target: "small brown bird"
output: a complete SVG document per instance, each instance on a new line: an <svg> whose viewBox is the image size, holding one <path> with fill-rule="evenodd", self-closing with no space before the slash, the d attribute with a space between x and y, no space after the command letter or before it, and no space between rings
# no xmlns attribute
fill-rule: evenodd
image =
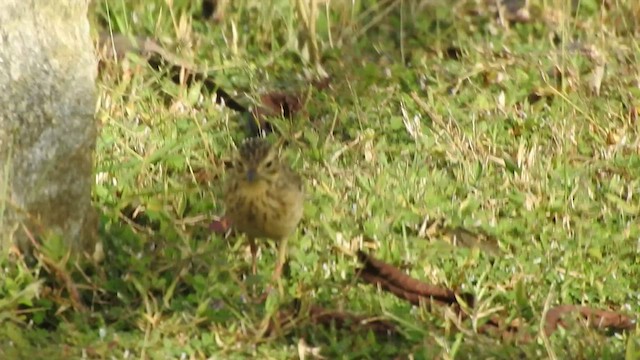
<svg viewBox="0 0 640 360"><path fill-rule="evenodd" d="M231 221L232 225L236 230L246 234L250 245L252 258L252 272L256 274L256 261L257 249L256 238L268 238L278 241L278 258L273 277L274 281L279 279L286 259L287 245L287 239L295 229L303 214L304 191L301 177L297 174L286 164L282 163L278 155L277 148L271 146L265 139L256 137L245 140L239 148L239 153L227 181L224 200L226 209L226 215Z"/></svg>

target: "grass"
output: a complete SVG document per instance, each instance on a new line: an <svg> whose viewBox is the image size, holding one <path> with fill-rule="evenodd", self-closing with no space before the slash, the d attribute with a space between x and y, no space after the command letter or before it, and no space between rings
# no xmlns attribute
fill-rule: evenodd
<svg viewBox="0 0 640 360"><path fill-rule="evenodd" d="M538 333L542 316L549 304L582 304L640 314L640 225L640 159L638 22L639 6L632 0L580 1L574 10L569 2L530 1L530 21L518 23L502 22L488 6L474 1L368 1L319 3L316 26L303 27L293 1L232 0L220 25L198 19L199 3L192 1L99 1L93 10L118 33L153 36L168 48L195 63L217 70L214 77L225 89L237 89L252 97L279 89L307 95L304 110L292 119L273 119L280 135L288 140L286 155L307 181L308 198L303 223L291 241L287 297L256 305L244 301L253 284L264 285L275 263L275 248L264 245L257 278L241 278L249 266L241 241L227 240L209 229L210 222L225 213L221 203L224 164L246 133L243 119L193 88L180 87L137 61L125 62L102 73L97 85L99 102L96 117L102 126L96 151L94 202L100 213L100 233L107 261L82 271L65 261L63 243L52 240L43 251L73 276L90 311L75 313L66 290L51 280L40 280L42 271L3 258L3 281L0 285L0 352L3 358L137 358L141 359L296 358L303 342L328 359L410 358L569 358L640 359L638 331L608 337L590 330L561 330L548 339ZM353 279L357 260L340 249L365 248L387 262L400 265L414 278L475 293L479 301L478 320L495 311L521 319L538 338L530 344L512 344L476 335L470 322L460 331L439 312L414 307ZM369 333L321 327L303 320L294 328L263 338L259 334L264 318L293 299L395 321L401 334L390 339ZM453 226L484 230L497 239L497 254L458 246L419 230L426 220L436 219ZM309 88L307 77L318 72L304 39L316 39L323 71L333 76L330 89ZM606 72L600 84L596 73L604 63Z"/></svg>

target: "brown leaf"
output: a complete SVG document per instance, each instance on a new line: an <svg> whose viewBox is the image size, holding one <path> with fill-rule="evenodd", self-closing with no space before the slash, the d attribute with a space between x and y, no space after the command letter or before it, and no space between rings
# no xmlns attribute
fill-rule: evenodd
<svg viewBox="0 0 640 360"><path fill-rule="evenodd" d="M302 95L298 94L279 92L271 92L260 96L262 108L266 112L262 113L267 116L282 116L289 119L302 110L303 104Z"/></svg>
<svg viewBox="0 0 640 360"><path fill-rule="evenodd" d="M214 220L210 223L209 228L213 233L223 235L227 233L227 232L231 227L231 223L229 219L227 217L223 216L222 218L215 220Z"/></svg>
<svg viewBox="0 0 640 360"><path fill-rule="evenodd" d="M249 125L249 131L251 136L259 136L264 133L269 133L273 131L273 127L267 118L276 117L282 117L290 119L303 110L303 99L301 94L282 92L270 92L260 96L260 104L251 111L251 117L248 121Z"/></svg>
<svg viewBox="0 0 640 360"><path fill-rule="evenodd" d="M250 133L253 136L258 136L263 132L267 133L273 130L271 125L268 121L268 117L282 117L290 119L304 111L304 95L300 92L272 91L260 95L260 103L251 113L251 118L249 119ZM318 90L323 90L329 88L331 81L331 77L324 77L311 81L311 86Z"/></svg>

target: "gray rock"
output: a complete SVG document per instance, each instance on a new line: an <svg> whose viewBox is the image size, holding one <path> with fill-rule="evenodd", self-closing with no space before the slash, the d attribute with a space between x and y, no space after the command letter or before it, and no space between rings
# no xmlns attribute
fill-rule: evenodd
<svg viewBox="0 0 640 360"><path fill-rule="evenodd" d="M5 251L14 240L24 251L30 243L30 237L38 239L53 235L59 236L74 250L93 252L96 239L96 215L91 206L92 160L96 136L96 124L94 120L96 63L87 16L88 0L1 0L0 5L0 230L0 244Z"/></svg>

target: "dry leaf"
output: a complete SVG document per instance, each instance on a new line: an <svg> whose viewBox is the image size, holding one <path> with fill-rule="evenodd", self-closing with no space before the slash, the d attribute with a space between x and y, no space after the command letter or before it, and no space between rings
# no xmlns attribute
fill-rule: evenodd
<svg viewBox="0 0 640 360"><path fill-rule="evenodd" d="M297 345L298 355L300 360L304 360L306 359L306 355L309 354L315 359L324 359L324 357L320 355L320 347L312 347L308 346L304 338L300 338Z"/></svg>
<svg viewBox="0 0 640 360"><path fill-rule="evenodd" d="M209 228L213 233L219 234L223 235L227 233L231 226L230 220L226 217L223 216L222 218L214 220L210 223Z"/></svg>
<svg viewBox="0 0 640 360"><path fill-rule="evenodd" d="M605 72L605 64L597 64L589 76L588 86L593 95L600 96L600 90L602 82Z"/></svg>

